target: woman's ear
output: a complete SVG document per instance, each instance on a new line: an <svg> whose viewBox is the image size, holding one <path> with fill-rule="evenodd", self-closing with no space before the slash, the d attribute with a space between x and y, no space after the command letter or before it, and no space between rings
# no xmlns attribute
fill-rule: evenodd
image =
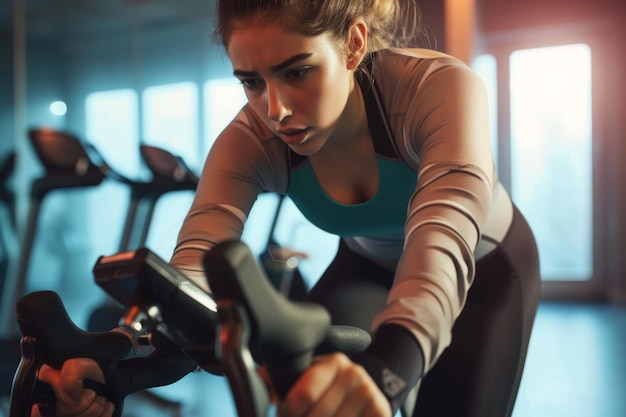
<svg viewBox="0 0 626 417"><path fill-rule="evenodd" d="M367 51L367 41L368 29L364 19L357 18L351 22L348 34L347 53L348 51L347 62L347 66L348 70L355 70L360 64Z"/></svg>

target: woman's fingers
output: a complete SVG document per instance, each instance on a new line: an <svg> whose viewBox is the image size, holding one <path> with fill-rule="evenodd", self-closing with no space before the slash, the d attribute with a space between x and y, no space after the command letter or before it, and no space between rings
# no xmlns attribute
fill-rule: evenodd
<svg viewBox="0 0 626 417"><path fill-rule="evenodd" d="M57 399L56 406L57 417L111 417L115 406L105 398L97 395L94 391L83 387L83 380L88 379L104 384L104 377L102 371L94 360L82 358L77 358L66 361L60 370L44 365L40 368L38 378L51 386ZM32 410L31 417L41 417L38 407L35 405Z"/></svg>
<svg viewBox="0 0 626 417"><path fill-rule="evenodd" d="M385 417L391 417L391 411L388 401L364 369L351 361L348 357L342 354L333 354L317 358L315 362L301 377L292 388L278 410L281 417Z"/></svg>
<svg viewBox="0 0 626 417"><path fill-rule="evenodd" d="M326 391L332 386L334 380L337 376L338 371L343 358L335 354L317 358L312 366L304 372L289 391L285 399L278 409L279 416L284 417L302 417L307 416Z"/></svg>

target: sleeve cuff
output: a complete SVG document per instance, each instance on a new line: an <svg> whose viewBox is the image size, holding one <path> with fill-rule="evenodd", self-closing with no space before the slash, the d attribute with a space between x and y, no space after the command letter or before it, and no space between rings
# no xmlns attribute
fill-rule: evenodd
<svg viewBox="0 0 626 417"><path fill-rule="evenodd" d="M389 401L394 415L401 406L407 395L421 377L424 365L423 355L420 346L410 332L400 325L387 324L380 327L374 336L371 344L366 351L353 357L353 361L364 367Z"/></svg>

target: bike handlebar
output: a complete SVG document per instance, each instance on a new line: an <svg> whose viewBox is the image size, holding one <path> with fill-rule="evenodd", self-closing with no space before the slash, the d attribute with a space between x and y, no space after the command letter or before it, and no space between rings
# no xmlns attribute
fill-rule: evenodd
<svg viewBox="0 0 626 417"><path fill-rule="evenodd" d="M278 394L282 397L300 373L310 365L315 348L324 340L330 325L330 317L326 310L316 304L291 302L277 293L267 279L263 279L264 273L247 246L237 240L219 244L206 254L204 260L208 282L218 304L218 315L225 308L229 308L233 305L240 306L245 310L251 329L250 335L253 345L257 343L259 351L256 359L267 367Z"/></svg>
<svg viewBox="0 0 626 417"><path fill-rule="evenodd" d="M40 368L44 363L59 369L68 358L85 357L93 359L116 362L125 359L133 353L133 344L127 336L118 332L86 332L77 327L70 319L58 294L51 291L41 291L29 294L19 299L16 305L18 325L22 333L21 343L22 358L16 372L11 392L10 417L23 417L30 416L32 403L40 404L42 416L54 410L55 402L54 395L43 385L37 383L37 376ZM86 381L86 385L106 395L106 387L94 381Z"/></svg>
<svg viewBox="0 0 626 417"><path fill-rule="evenodd" d="M223 327L221 340L223 344L222 359L241 417L255 417L263 413L262 409L250 410L249 405L260 404L259 408L264 407L264 401L257 399L249 387L257 387L260 383L249 358L248 344L257 349L256 359L261 364L265 365L279 397L283 398L301 373L311 365L315 351L321 347L329 351L341 351L350 354L362 351L369 345L370 337L364 330L352 327L331 326L329 313L319 304L290 301L274 289L248 247L240 241L227 241L218 244L204 256L204 265L207 279L218 305L218 314ZM248 379L247 387L240 387L241 378Z"/></svg>
<svg viewBox="0 0 626 417"><path fill-rule="evenodd" d="M54 410L54 395L46 384L38 383L37 373L43 363L60 369L66 359L82 357L113 363L140 356L142 338L147 339L155 348L185 354L204 370L213 373L224 372L228 378L240 417L259 417L266 413L269 403L269 393L256 371L255 362L265 365L278 393L282 397L298 377L310 364L315 353L341 351L350 355L363 351L370 342L369 334L361 329L345 326L331 326L329 314L318 304L290 301L274 289L247 246L238 240L220 243L206 254L204 262L212 295L207 294L173 267L145 248L99 259L94 268L96 283L126 308L122 329L109 332L86 332L75 326L68 316L58 295L50 291L32 293L19 300L17 306L18 323L22 333L22 358L13 383L10 417L29 417L32 404L42 402L46 414ZM173 382L172 377L176 370L161 370L172 375L160 376L153 366L140 368L129 364L128 369L145 373L132 379L142 386L126 387L125 391L112 396L120 401L129 393ZM106 387L90 385L94 389L107 392ZM221 367L216 366L216 355L221 357Z"/></svg>

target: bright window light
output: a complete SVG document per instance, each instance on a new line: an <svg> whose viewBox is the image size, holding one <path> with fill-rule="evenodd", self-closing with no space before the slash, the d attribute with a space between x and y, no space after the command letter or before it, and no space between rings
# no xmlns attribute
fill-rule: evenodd
<svg viewBox="0 0 626 417"><path fill-rule="evenodd" d="M175 83L153 86L146 89L143 94L143 143L162 148L183 158L189 166L195 169L199 169L203 159L198 150L198 90L196 84L192 82Z"/></svg>
<svg viewBox="0 0 626 417"><path fill-rule="evenodd" d="M511 113L512 197L528 219L538 241L541 262L542 278L554 280L586 280L591 278L593 270L592 259L593 228L592 223L592 119L591 52L589 46L582 44L568 45L515 51L511 56Z"/></svg>
<svg viewBox="0 0 626 417"><path fill-rule="evenodd" d="M211 148L216 138L247 102L243 89L238 80L233 77L221 79L213 79L206 82L204 86L205 110L205 144L207 151Z"/></svg>
<svg viewBox="0 0 626 417"><path fill-rule="evenodd" d="M119 172L130 177L136 177L140 175L140 170L138 116L138 95L134 89L118 89L91 93L86 99L86 128L87 140L94 145L106 161Z"/></svg>
<svg viewBox="0 0 626 417"><path fill-rule="evenodd" d="M143 111L143 132L142 143L161 148L182 158L191 169L198 174L205 157L199 151L199 106L198 89L196 83L190 82L180 82L153 86L145 89L142 97ZM174 193L167 195L160 199L155 211L148 238L147 245L165 258L170 257L176 243L178 231L191 204L193 193Z"/></svg>
<svg viewBox="0 0 626 417"><path fill-rule="evenodd" d="M88 95L85 102L86 135L84 139L95 147L107 164L123 175L134 178L140 173L140 160L138 146L138 95L134 89L118 89L94 92ZM92 251L94 258L103 253L110 253L112 248L116 248L120 238L129 198L128 188L107 180L95 192L89 195L87 212L92 220L86 223L86 232L93 246Z"/></svg>

